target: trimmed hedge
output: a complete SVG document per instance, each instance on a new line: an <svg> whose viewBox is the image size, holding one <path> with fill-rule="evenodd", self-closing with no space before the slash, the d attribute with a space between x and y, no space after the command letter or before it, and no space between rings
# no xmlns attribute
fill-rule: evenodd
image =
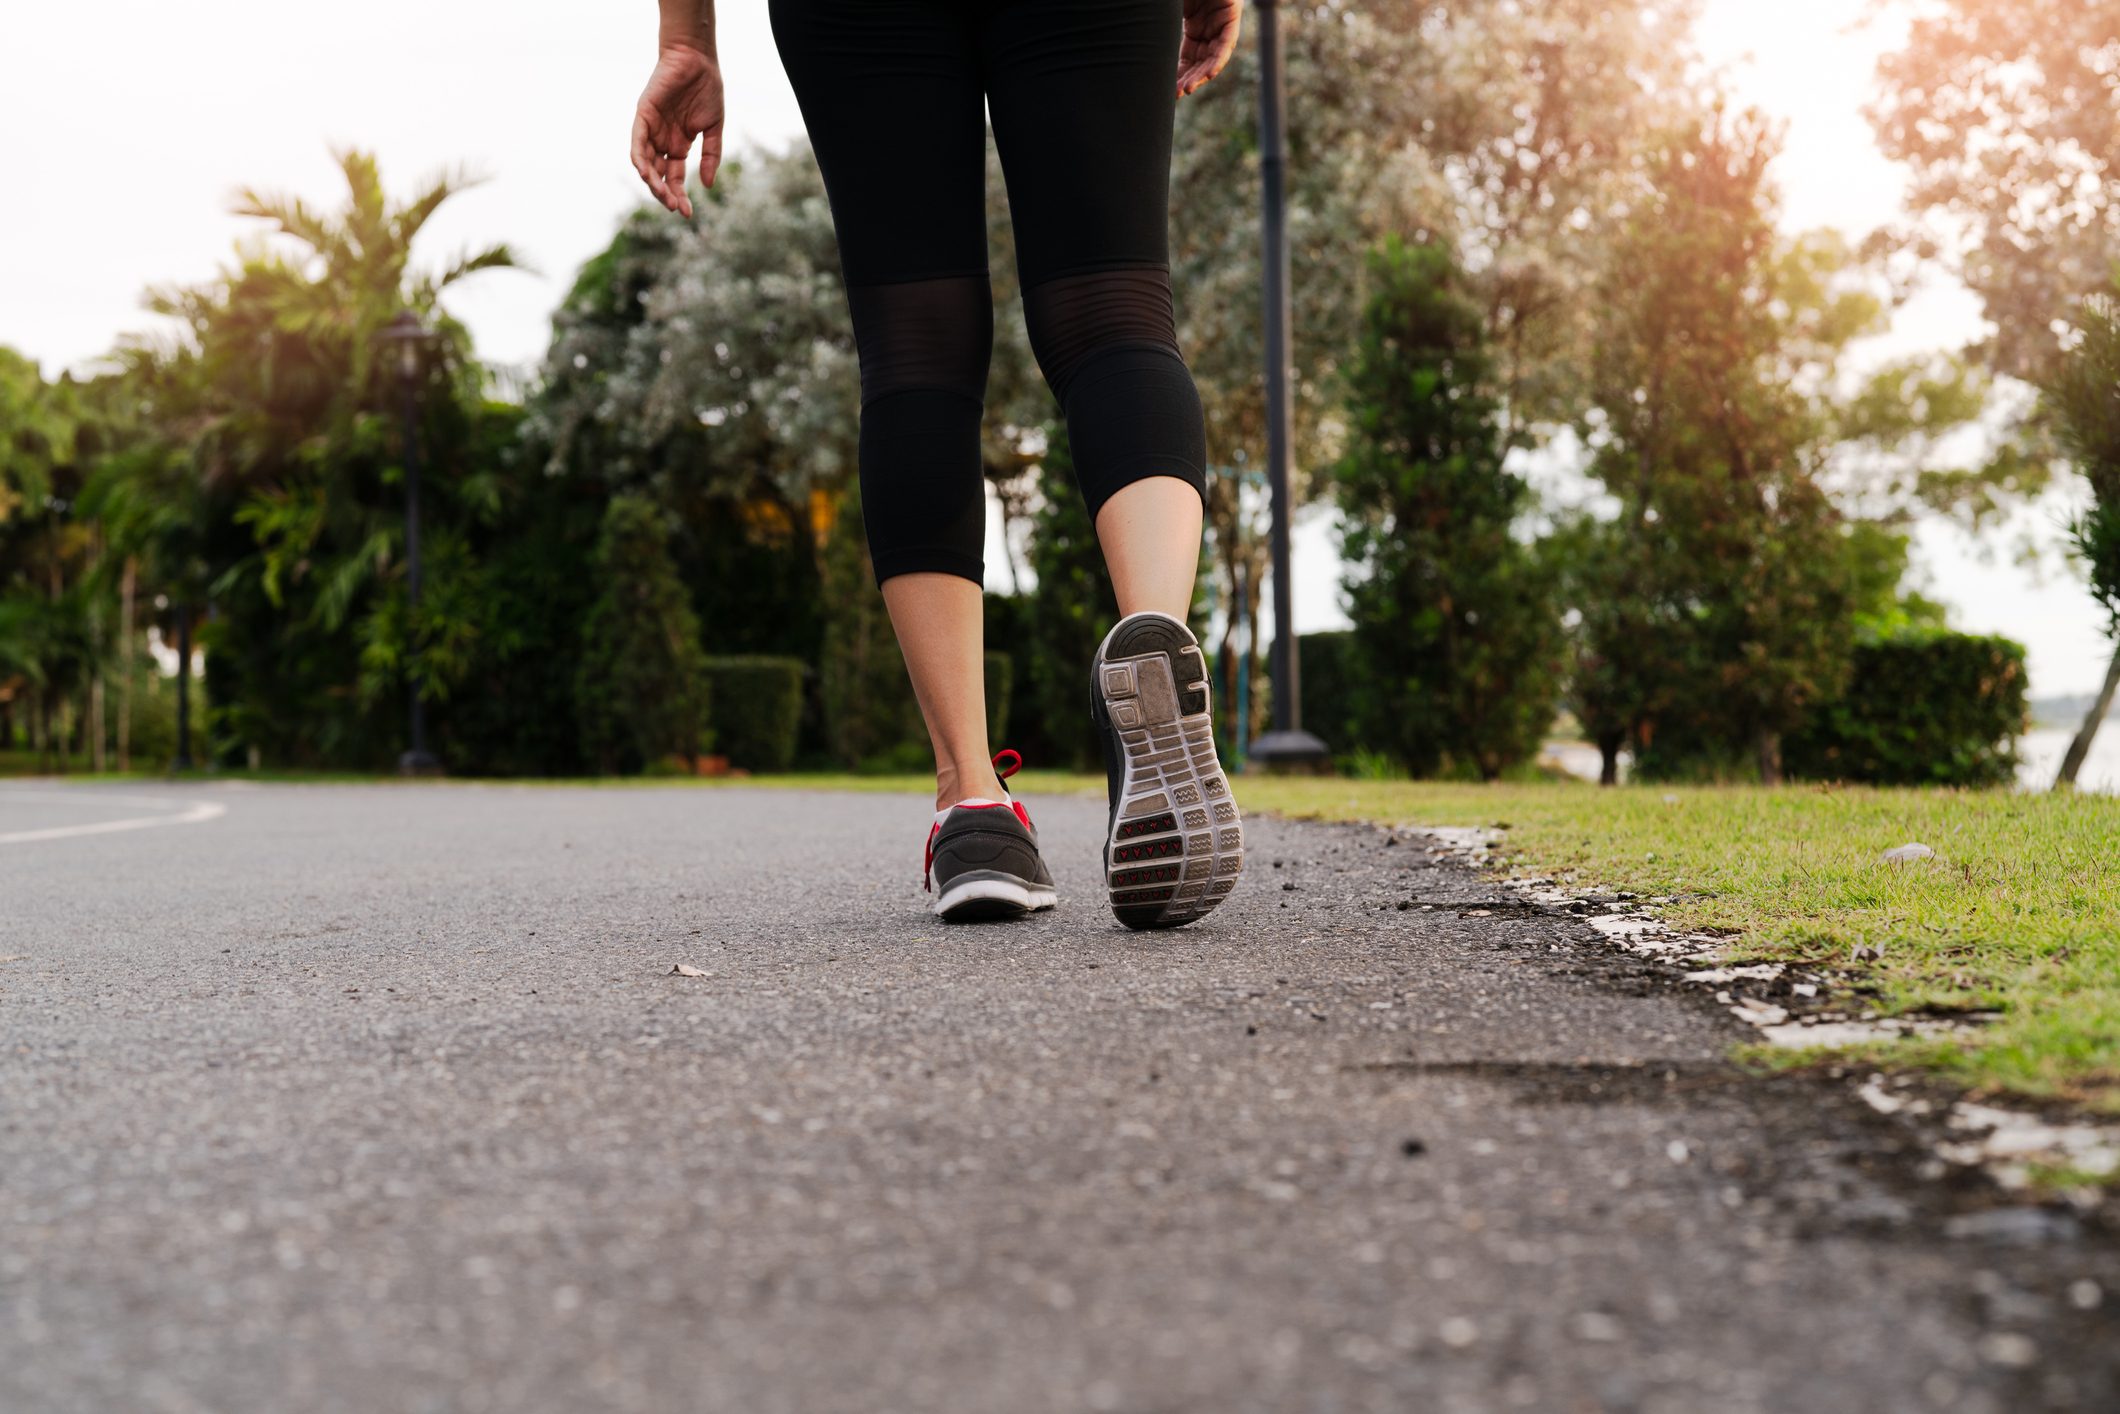
<svg viewBox="0 0 2120 1414"><path fill-rule="evenodd" d="M797 747L802 714L805 665L799 658L756 655L709 657L705 668L711 684L710 715L716 748L735 767L757 772L785 771L792 764Z"/></svg>
<svg viewBox="0 0 2120 1414"><path fill-rule="evenodd" d="M2009 784L2016 778L2016 742L2028 725L2025 647L2007 638L1927 629L1857 644L1848 689L1839 700L1819 707L1804 728L1785 743L1785 766L1791 777L1873 784L1978 787Z"/></svg>

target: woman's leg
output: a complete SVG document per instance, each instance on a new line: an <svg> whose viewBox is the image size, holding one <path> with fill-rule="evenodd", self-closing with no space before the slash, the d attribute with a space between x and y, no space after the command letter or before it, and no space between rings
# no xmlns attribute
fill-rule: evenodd
<svg viewBox="0 0 2120 1414"><path fill-rule="evenodd" d="M1169 267L1168 201L1181 9L1178 0L1018 0L994 11L980 32L989 110L1008 185L1026 323L1034 351L1067 420L1072 461L1116 586L1122 614L1151 609L1187 619L1199 552L1205 473L1204 419L1198 392L1177 344Z"/></svg>
<svg viewBox="0 0 2120 1414"><path fill-rule="evenodd" d="M967 799L1002 800L1005 793L992 765L984 693L983 630L983 590L961 576L944 573L907 573L885 580L882 590L936 755L938 811Z"/></svg>
<svg viewBox="0 0 2120 1414"><path fill-rule="evenodd" d="M1096 530L1114 586L1121 616L1152 610L1186 622L1190 614L1202 535L1203 507L1200 496L1190 482L1166 475L1135 480L1108 497L1096 518Z"/></svg>
<svg viewBox="0 0 2120 1414"><path fill-rule="evenodd" d="M991 296L987 270L984 98L974 37L959 7L933 0L771 0L774 29L831 201L861 367L860 478L869 551L936 752L938 807L970 797L1001 798L986 744L981 597L985 503L979 432L991 339Z"/></svg>
<svg viewBox="0 0 2120 1414"><path fill-rule="evenodd" d="M1242 825L1214 747L1204 653L1186 625L1200 546L1206 459L1202 401L1176 341L1167 234L1169 174L1181 16L1180 0L1018 0L993 12L980 35L992 122L1008 182L1026 321L1034 351L1066 417L1070 455L1124 612L1090 663L1090 695L1106 757L1109 791L1104 877L1114 915L1130 928L1168 927L1200 919L1233 891L1243 867Z"/></svg>

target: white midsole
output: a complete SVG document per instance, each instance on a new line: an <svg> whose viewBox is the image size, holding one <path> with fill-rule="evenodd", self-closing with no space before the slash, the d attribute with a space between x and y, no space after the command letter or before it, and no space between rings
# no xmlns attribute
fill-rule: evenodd
<svg viewBox="0 0 2120 1414"><path fill-rule="evenodd" d="M933 908L934 914L941 915L964 903L989 900L1009 902L1030 912L1056 907L1057 892L1049 888L1043 889L1004 879L985 878L961 881L946 887L939 894Z"/></svg>

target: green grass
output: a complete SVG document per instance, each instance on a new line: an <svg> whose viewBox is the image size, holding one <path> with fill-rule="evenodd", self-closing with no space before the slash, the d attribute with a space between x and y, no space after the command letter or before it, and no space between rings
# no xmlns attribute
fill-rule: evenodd
<svg viewBox="0 0 2120 1414"><path fill-rule="evenodd" d="M1882 947L1883 958L1862 964L1887 1011L1996 1009L2003 1017L1970 1039L1898 1043L1882 1055L1942 1070L1978 1090L2071 1101L2120 1114L2120 797L1830 788L1595 788L1570 784L1477 786L1402 782L1245 778L1237 786L1244 806L1304 818L1503 828L1503 855L1513 872L1676 898L1663 916L1678 929L1735 929L1734 957L1846 967L1856 946ZM1911 840L1932 846L1938 858L1908 867L1882 863L1880 851Z"/></svg>

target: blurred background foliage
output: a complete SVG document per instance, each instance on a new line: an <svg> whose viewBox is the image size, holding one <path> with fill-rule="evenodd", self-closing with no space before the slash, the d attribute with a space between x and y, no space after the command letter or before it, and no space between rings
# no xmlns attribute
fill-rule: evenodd
<svg viewBox="0 0 2120 1414"><path fill-rule="evenodd" d="M1778 133L1688 68L1683 0L1375 6L1323 0L1288 27L1299 497L1337 512L1351 629L1304 640L1306 714L1355 771L1495 779L1524 769L1563 713L1605 763L1661 778L1999 783L2026 715L2021 649L1948 632L1935 605L1901 591L1916 512L1986 525L2067 473L2092 488L2073 542L2120 634L2120 332L2114 312L2120 105L2105 4L1936 0L1885 68L1879 138L1915 174L1918 221L1855 247L1833 232L1783 235L1768 171ZM637 770L713 751L745 769L922 767L925 743L863 546L854 474L859 384L827 201L807 150L733 161L690 223L642 208L576 276L534 379L497 377L447 310L455 283L515 263L504 245L428 265L422 231L467 179L446 173L393 203L370 154L343 152L337 205L241 193L261 231L213 281L148 293L166 333L118 347L92 379L56 378L0 348L0 748L52 766L158 764L179 750L169 648L190 625L203 659L196 754L227 766L386 768L399 753L406 691L425 695L439 755L471 775ZM1181 110L1172 191L1180 333L1201 385L1215 457L1196 618L1213 660L1224 746L1240 750L1268 710L1257 618L1265 573L1253 50ZM1042 765L1093 765L1082 668L1116 612L1055 413L1023 334L999 171L989 181L998 321L983 454L1003 530L987 619L995 732ZM1847 355L1904 298L1909 262L1949 262L1982 298L1996 335L1964 359L1926 357L1855 371ZM417 372L425 575L417 615L406 592L399 386L379 335L407 308L437 333ZM1542 504L1520 459L1563 436L1585 448L1593 510ZM1941 440L1977 423L1997 450L1971 469L1940 457ZM2120 653L2080 744L2120 688ZM2044 396L1998 398L2014 379Z"/></svg>

